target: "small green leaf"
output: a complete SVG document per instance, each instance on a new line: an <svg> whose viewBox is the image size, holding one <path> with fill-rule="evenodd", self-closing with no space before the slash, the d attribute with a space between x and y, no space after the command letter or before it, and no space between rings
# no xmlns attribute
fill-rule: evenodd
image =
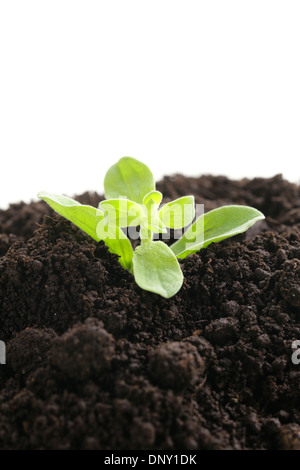
<svg viewBox="0 0 300 470"><path fill-rule="evenodd" d="M104 181L105 199L112 199L121 197L125 197L131 200L141 204L145 195L151 191L155 190L155 183L154 178L149 168L143 163L131 157L122 157L117 163L110 167L106 174Z"/></svg>
<svg viewBox="0 0 300 470"><path fill-rule="evenodd" d="M265 218L261 212L254 208L247 206L232 205L221 207L201 215L179 240L174 243L171 247L172 250L177 257L183 259L190 254L194 253L207 246L211 243L215 243L246 231L254 224L258 221Z"/></svg>
<svg viewBox="0 0 300 470"><path fill-rule="evenodd" d="M146 195L143 200L143 204L148 208L152 206L153 204L157 209L161 203L162 199L162 193L158 191L151 191L150 193L146 194Z"/></svg>
<svg viewBox="0 0 300 470"><path fill-rule="evenodd" d="M46 202L58 213L73 223L95 240L99 242L99 238L96 233L96 227L99 221L103 219L103 215L102 211L94 207L87 205L82 205L77 201L66 196L53 194L43 191L44 192L39 192L38 197Z"/></svg>
<svg viewBox="0 0 300 470"><path fill-rule="evenodd" d="M167 233L167 229L161 220L158 215L158 208L161 202L162 198L162 193L158 191L152 191L146 195L143 200L143 203L146 209L145 212L146 213L145 218L148 229L155 233Z"/></svg>
<svg viewBox="0 0 300 470"><path fill-rule="evenodd" d="M164 205L159 212L159 216L163 222L166 227L174 229L180 229L190 224L193 220L195 216L194 196L186 196L177 199Z"/></svg>
<svg viewBox="0 0 300 470"><path fill-rule="evenodd" d="M96 230L99 240L103 240L105 244L109 249L110 252L118 255L120 264L126 269L131 270L132 266L133 250L130 242L127 237L119 227L115 227L107 224L104 219L98 223Z"/></svg>
<svg viewBox="0 0 300 470"><path fill-rule="evenodd" d="M160 241L149 241L149 242L139 246L135 250L133 256L133 272L136 282L142 289L161 295L162 297L169 298L176 294L182 286L183 280L183 275L179 264L174 254L164 242Z"/></svg>
<svg viewBox="0 0 300 470"><path fill-rule="evenodd" d="M136 226L140 225L141 219L143 215L143 207L136 203L127 199L117 198L119 199L111 199L100 202L99 207L103 212L107 223L111 225L125 228L131 226Z"/></svg>

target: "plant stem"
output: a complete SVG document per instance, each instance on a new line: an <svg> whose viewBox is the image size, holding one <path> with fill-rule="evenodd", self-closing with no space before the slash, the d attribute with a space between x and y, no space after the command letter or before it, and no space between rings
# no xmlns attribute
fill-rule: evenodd
<svg viewBox="0 0 300 470"><path fill-rule="evenodd" d="M148 228L148 214L144 216L141 222L140 229L140 235L141 245L145 245L152 241L153 236L153 232Z"/></svg>

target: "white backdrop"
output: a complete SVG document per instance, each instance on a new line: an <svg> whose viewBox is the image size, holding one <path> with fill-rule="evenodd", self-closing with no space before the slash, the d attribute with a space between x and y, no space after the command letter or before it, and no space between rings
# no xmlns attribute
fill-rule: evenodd
<svg viewBox="0 0 300 470"><path fill-rule="evenodd" d="M233 178L275 175L281 173L291 181L300 182L300 0L148 0L0 0L0 146L1 166L0 207L4 208L11 202L34 200L39 189L71 195L88 190L101 192L104 174L110 165L123 156L133 156L148 164L158 180L164 175L179 172L192 176L204 173L223 174Z"/></svg>

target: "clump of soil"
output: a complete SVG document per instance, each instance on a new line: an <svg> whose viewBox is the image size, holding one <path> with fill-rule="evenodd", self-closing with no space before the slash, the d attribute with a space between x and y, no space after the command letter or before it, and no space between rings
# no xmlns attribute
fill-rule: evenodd
<svg viewBox="0 0 300 470"><path fill-rule="evenodd" d="M169 300L140 289L102 242L96 243L69 222L57 215L43 202L12 204L9 209L0 211L0 339L6 343L6 364L0 366L0 449L104 449L108 450L141 449L300 449L300 366L292 362L292 342L300 339L300 188L278 176L268 179L261 178L234 181L224 177L206 175L196 178L174 175L163 179L157 186L167 200L194 193L197 203L204 204L207 211L225 204L247 204L261 210L267 217L245 233L209 247L180 261L185 280L181 291ZM96 206L103 197L95 193L87 193L77 197L82 202Z"/></svg>

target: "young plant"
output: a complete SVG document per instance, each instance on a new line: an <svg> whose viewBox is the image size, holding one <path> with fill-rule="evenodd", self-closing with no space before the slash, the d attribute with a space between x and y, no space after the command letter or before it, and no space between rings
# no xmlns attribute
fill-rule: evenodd
<svg viewBox="0 0 300 470"><path fill-rule="evenodd" d="M178 259L183 259L207 246L243 232L265 216L255 208L239 205L224 206L201 215L195 221L195 203L192 194L161 205L163 195L156 188L153 176L149 168L143 163L131 157L123 157L107 171L104 181L105 200L101 202L97 208L79 203L71 198L44 192L39 192L38 197L44 200L57 212L76 225L97 241L103 240L111 252L117 254L121 265L132 273L136 282L142 289L170 298L178 292L183 282L183 275ZM181 237L169 246L161 240L154 241L160 233L163 239L168 233L168 229L181 230L189 226ZM138 238L139 245L133 250L132 244L125 231L130 233L130 239Z"/></svg>

